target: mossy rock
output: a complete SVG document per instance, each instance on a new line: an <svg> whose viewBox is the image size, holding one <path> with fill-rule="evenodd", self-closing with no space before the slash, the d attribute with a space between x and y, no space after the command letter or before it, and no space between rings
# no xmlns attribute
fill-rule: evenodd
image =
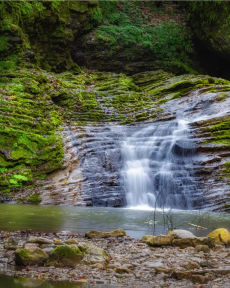
<svg viewBox="0 0 230 288"><path fill-rule="evenodd" d="M150 235L146 235L142 237L142 241L150 246L156 247L167 246L168 246L172 245L172 241L173 237L172 236L164 235L156 236Z"/></svg>
<svg viewBox="0 0 230 288"><path fill-rule="evenodd" d="M118 237L122 237L126 236L126 234L124 230L122 229L116 229L118 230L114 230L110 232L106 232L93 230L85 233L85 237L90 239L97 238L103 238Z"/></svg>
<svg viewBox="0 0 230 288"><path fill-rule="evenodd" d="M218 228L211 232L206 236L213 238L214 238L216 244L220 244L223 245L225 244L230 245L230 232L225 228Z"/></svg>
<svg viewBox="0 0 230 288"><path fill-rule="evenodd" d="M38 193L34 193L32 194L31 194L28 196L27 203L32 204L39 204L42 200L42 199Z"/></svg>
<svg viewBox="0 0 230 288"><path fill-rule="evenodd" d="M92 244L81 243L78 245L81 250L85 253L84 260L83 260L85 264L91 264L89 265L96 264L100 264L104 265L110 261L111 259L111 257L108 252L104 249L96 246Z"/></svg>
<svg viewBox="0 0 230 288"><path fill-rule="evenodd" d="M59 267L73 267L73 268L83 259L84 253L77 245L60 245L56 247L55 247L53 251L51 252L49 261L49 265L53 265Z"/></svg>
<svg viewBox="0 0 230 288"><path fill-rule="evenodd" d="M15 1L6 1L1 3L1 18L0 22L1 40L0 50L2 54L0 58L0 70L6 69L11 70L18 64L29 67L41 67L45 69L58 72L72 69L76 71L81 71L77 64L73 62L71 55L71 50L74 38L91 29L95 24L94 15L98 14L97 3L89 3L86 1L65 1L65 3L61 1L45 1L33 3L24 0L19 2Z"/></svg>
<svg viewBox="0 0 230 288"><path fill-rule="evenodd" d="M42 265L47 261L49 257L47 253L43 250L39 248L33 248L27 249L23 248L21 249L17 249L15 252L15 261L16 265L22 266L37 265Z"/></svg>

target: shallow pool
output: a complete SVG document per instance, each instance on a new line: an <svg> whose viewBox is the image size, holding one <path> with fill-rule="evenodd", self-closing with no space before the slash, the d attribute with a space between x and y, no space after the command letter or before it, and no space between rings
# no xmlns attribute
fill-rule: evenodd
<svg viewBox="0 0 230 288"><path fill-rule="evenodd" d="M114 229L121 228L125 230L130 237L140 238L146 234L163 234L174 228L187 229L191 231L198 236L206 235L210 231L217 228L222 227L230 229L230 214L209 212L205 211L159 210L154 211L150 210L115 208L84 207L54 206L36 206L28 205L0 204L0 230L5 230L9 231L30 229L34 231L50 232L69 231L76 233L83 233L90 230L96 230L109 231ZM200 229L193 225L201 226L205 229Z"/></svg>

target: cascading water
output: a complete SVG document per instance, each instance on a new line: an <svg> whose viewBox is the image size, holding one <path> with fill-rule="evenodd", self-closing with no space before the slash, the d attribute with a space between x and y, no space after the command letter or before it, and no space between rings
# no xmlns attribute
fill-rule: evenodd
<svg viewBox="0 0 230 288"><path fill-rule="evenodd" d="M203 200L198 188L198 179L194 176L195 168L194 163L196 159L195 150L195 144L193 139L189 138L188 125L185 120L176 120L174 121L153 123L143 127L126 138L122 145L122 152L124 164L122 172L126 194L127 205L133 207L133 206L150 207L179 208L186 209L201 206Z"/></svg>

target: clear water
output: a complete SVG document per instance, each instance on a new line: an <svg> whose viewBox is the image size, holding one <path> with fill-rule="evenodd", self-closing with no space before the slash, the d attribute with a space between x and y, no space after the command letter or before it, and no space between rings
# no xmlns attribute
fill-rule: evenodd
<svg viewBox="0 0 230 288"><path fill-rule="evenodd" d="M166 233L173 228L181 228L190 230L198 236L206 235L210 231L217 228L222 227L230 229L230 215L222 213L218 214L205 211L167 210L164 212L161 210L151 210L116 208L86 207L35 206L0 204L0 230L10 231L30 229L34 231L48 232L69 231L76 233L84 233L90 230L96 230L109 231L120 228L124 229L128 235L137 239L142 237L143 235L155 233L157 235ZM201 230L197 230L191 224L203 226L207 229Z"/></svg>

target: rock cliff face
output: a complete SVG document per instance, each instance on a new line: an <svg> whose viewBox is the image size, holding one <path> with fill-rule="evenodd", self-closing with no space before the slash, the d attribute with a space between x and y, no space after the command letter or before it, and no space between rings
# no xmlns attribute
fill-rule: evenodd
<svg viewBox="0 0 230 288"><path fill-rule="evenodd" d="M207 68L197 61L192 61L197 55L193 44L202 43L202 49L208 46L211 53L229 62L229 38L224 36L228 30L228 23L226 19L229 9L229 3L211 3L171 4L129 1L104 2L90 1L46 1L33 3L29 1L5 1L0 4L0 12L2 17L0 21L0 74L0 191L2 200L19 199L24 202L29 201L34 194L35 201L41 195L43 204L105 205L118 206L125 204L124 192L117 172L121 167L119 150L116 145L117 138L121 136L119 131L111 129L113 121L116 126L173 119L179 115L185 117L189 122L192 135L197 138L198 151L204 158L196 174L202 179L201 188L206 197L207 206L216 209L229 211L229 174L230 170L229 137L230 122L229 109L230 82L220 78L194 74L195 70L211 71L213 65ZM227 69L223 69L223 73L213 70L214 75L226 75ZM82 69L77 65L86 65L92 70ZM88 173L93 166L94 175ZM177 76L183 72L189 72L189 74ZM190 26L194 28L194 34L191 33ZM54 72L66 71L58 74ZM99 174L96 167L100 167ZM97 147L103 147L102 151Z"/></svg>
<svg viewBox="0 0 230 288"><path fill-rule="evenodd" d="M69 73L58 74L26 70L21 70L16 72L8 73L2 81L1 108L3 112L1 118L1 183L2 197L20 198L24 202L29 200L30 194L39 193L43 204L101 205L110 206L124 206L125 200L120 174L122 164L119 147L117 140L121 141L123 129L119 125L169 120L179 116L190 121L191 131L197 138L199 153L204 155L202 163L197 163L197 167L204 166L195 173L203 180L199 183L203 192L206 196L206 205L214 209L229 210L229 203L229 93L230 81L208 76L185 75L177 76L161 71L148 72L136 74L131 77L121 74L84 71L76 75Z"/></svg>

